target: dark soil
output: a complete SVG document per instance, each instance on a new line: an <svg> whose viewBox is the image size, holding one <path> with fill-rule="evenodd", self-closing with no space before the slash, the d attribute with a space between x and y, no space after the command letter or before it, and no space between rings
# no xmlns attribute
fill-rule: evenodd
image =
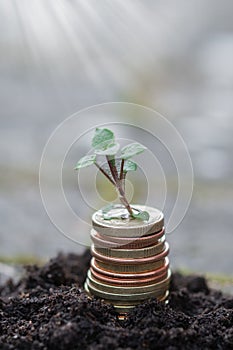
<svg viewBox="0 0 233 350"><path fill-rule="evenodd" d="M16 286L10 281L1 288L0 309L0 349L8 350L27 349L52 349L56 350L83 349L101 350L106 349L171 349L201 349L233 349L233 297L224 295L220 292L209 289L204 278L192 276L185 277L177 273L173 274L171 290L168 306L154 300L150 300L136 307L124 322L119 322L113 307L98 299L89 300L82 288L88 267L90 258L89 251L82 256L72 254L66 255L60 254L42 267L32 266L27 268L27 274Z"/></svg>

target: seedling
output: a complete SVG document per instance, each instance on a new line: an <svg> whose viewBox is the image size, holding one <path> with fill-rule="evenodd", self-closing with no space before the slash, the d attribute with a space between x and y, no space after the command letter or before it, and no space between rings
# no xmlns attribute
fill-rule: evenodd
<svg viewBox="0 0 233 350"><path fill-rule="evenodd" d="M92 146L94 153L83 157L79 160L74 170L76 170L93 165L95 165L99 170L111 183L117 191L119 200L127 210L127 215L122 215L121 218L124 219L128 218L131 219L139 219L145 221L149 221L149 213L146 211L139 211L131 207L126 197L125 190L125 180L128 172L137 170L137 164L130 159L134 156L139 154L146 150L146 147L138 143L131 143L124 147L119 151L120 147L120 144L116 142L114 134L111 130L104 128L96 128L94 136L92 140ZM102 209L104 219L109 220L115 218L115 216L107 215L114 206L115 205L111 204ZM101 156L106 158L106 162L102 163L100 161ZM121 153L117 156L118 151Z"/></svg>

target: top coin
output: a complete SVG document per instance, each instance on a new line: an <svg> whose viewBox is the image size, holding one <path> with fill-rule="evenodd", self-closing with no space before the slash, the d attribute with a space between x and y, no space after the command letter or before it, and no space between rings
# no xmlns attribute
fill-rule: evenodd
<svg viewBox="0 0 233 350"><path fill-rule="evenodd" d="M101 209L93 214L92 219L92 223L93 227L98 233L106 236L119 237L134 238L143 236L158 232L163 228L164 224L164 218L163 213L159 210L152 207L145 206L139 205L131 205L132 208L141 211L147 211L150 216L148 221L143 221L138 219L126 218L113 218L108 220L104 219L102 210ZM116 205L116 211L124 210L124 208ZM114 211L112 215L114 217Z"/></svg>

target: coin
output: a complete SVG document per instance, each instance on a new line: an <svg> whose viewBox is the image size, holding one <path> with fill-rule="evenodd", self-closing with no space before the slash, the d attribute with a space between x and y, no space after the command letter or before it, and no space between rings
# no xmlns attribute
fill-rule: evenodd
<svg viewBox="0 0 233 350"><path fill-rule="evenodd" d="M144 258L154 256L161 253L165 248L165 237L164 237L156 244L148 247L136 249L123 249L117 248L119 249L109 248L101 248L94 246L96 252L107 257L112 257L128 259L129 258L133 259L134 258Z"/></svg>
<svg viewBox="0 0 233 350"><path fill-rule="evenodd" d="M126 319L128 313L136 306L134 305L128 305L122 306L124 305L116 306L114 305L115 310L120 314L118 317L119 320L125 320L125 317Z"/></svg>
<svg viewBox="0 0 233 350"><path fill-rule="evenodd" d="M107 262L110 264L130 265L137 265L141 264L152 263L161 259L167 256L169 251L169 246L167 242L165 242L165 249L160 253L152 256L140 258L122 258L108 257L101 254L97 252L94 246L95 245L92 245L91 250L92 254L98 261Z"/></svg>
<svg viewBox="0 0 233 350"><path fill-rule="evenodd" d="M105 283L100 282L93 277L90 270L88 271L89 287L90 285L101 291L116 294L130 294L132 295L140 293L156 292L157 291L161 294L162 292L166 290L170 282L171 272L169 268L167 275L165 279L159 282L147 285L130 287L110 285Z"/></svg>
<svg viewBox="0 0 233 350"><path fill-rule="evenodd" d="M158 300L162 302L163 301L164 301L168 298L169 294L169 290L167 290L164 295L159 297Z"/></svg>
<svg viewBox="0 0 233 350"><path fill-rule="evenodd" d="M122 205L116 207L118 213L114 212L115 208L112 211L116 218L107 220L103 218L102 210L95 213L92 218L93 228L91 231L91 236L93 243L91 249L92 255L91 266L88 272L85 284L85 288L89 295L94 295L114 305L117 312L123 317L136 305L147 299L153 297L165 302L169 294L169 288L171 276L171 271L169 267L169 260L167 256L169 252L169 246L165 239L164 219L162 212L153 208L140 206L134 206L139 210L145 210L149 212L150 218L148 222L127 218L121 219Z"/></svg>
<svg viewBox="0 0 233 350"><path fill-rule="evenodd" d="M102 274L98 273L92 268L90 268L91 273L95 279L101 282L112 285L119 285L127 287L128 286L141 286L158 282L164 279L167 275L167 271L160 275L151 277L143 278L133 278L129 279L121 278L111 278Z"/></svg>
<svg viewBox="0 0 233 350"><path fill-rule="evenodd" d="M112 304L116 309L119 305L119 308L125 307L129 309L129 308L133 308L137 305L141 303L144 300L134 301L130 300L126 301L122 300L114 300L114 301L107 299L105 299L101 297L101 298L105 300L106 303ZM86 283L85 281L84 288L89 296L95 295L96 294L92 294L89 289L87 281Z"/></svg>
<svg viewBox="0 0 233 350"><path fill-rule="evenodd" d="M130 307L141 304L144 301L142 300L134 301L130 301L114 300L114 302L109 302L112 303L117 307L126 306L128 306ZM161 295L156 297L156 299L160 301L164 301L168 298L169 294L169 291L164 292L166 293L161 294Z"/></svg>
<svg viewBox="0 0 233 350"><path fill-rule="evenodd" d="M148 299L152 297L157 297L161 296L161 291L159 290L155 290L143 293L131 294L118 294L110 292L108 292L100 290L94 286L90 283L89 279L88 278L86 282L87 286L88 291L89 289L90 294L95 295L103 299L109 300L130 301L138 301Z"/></svg>
<svg viewBox="0 0 233 350"><path fill-rule="evenodd" d="M157 233L152 233L152 234L136 238L129 238L119 237L105 236L101 235L93 229L91 231L91 238L96 247L111 248L123 247L126 249L135 249L147 247L151 245L155 244L164 236L165 232L164 227L162 230Z"/></svg>
<svg viewBox="0 0 233 350"><path fill-rule="evenodd" d="M132 300L131 305L129 301L128 302L113 300L115 301L105 300L108 303L114 305L114 307L117 313L119 314L118 319L121 320L125 320L125 319L130 311L132 311L135 306L140 304L144 301L143 300L139 301L133 301ZM161 302L166 301L167 297L168 298L169 293L167 290L166 293L156 298L157 299Z"/></svg>
<svg viewBox="0 0 233 350"><path fill-rule="evenodd" d="M161 231L164 225L164 217L162 212L152 207L136 205L131 206L137 210L147 211L150 216L148 222L143 221L138 219L114 219L106 220L104 219L102 210L95 212L92 217L92 225L95 230L100 234L105 236L120 237L132 237L130 238L140 237L144 235Z"/></svg>
<svg viewBox="0 0 233 350"><path fill-rule="evenodd" d="M115 278L123 280L126 279L134 279L138 278L139 279L148 278L152 278L160 275L166 272L169 266L169 260L167 256L164 260L164 265L151 271L142 272L124 273L120 273L109 271L106 270L101 268L96 265L96 259L94 258L91 259L91 268L99 274L106 276L107 276L113 279Z"/></svg>
<svg viewBox="0 0 233 350"><path fill-rule="evenodd" d="M115 301L110 303L114 303L114 306L134 306L139 304L143 302L143 300L127 300L129 301L125 300L127 301L121 300L113 300Z"/></svg>
<svg viewBox="0 0 233 350"><path fill-rule="evenodd" d="M95 265L101 269L102 269L106 271L120 273L137 273L153 271L154 270L160 268L164 265L165 261L165 259L160 259L160 260L153 262L146 263L142 263L137 265L117 264L113 264L106 262L95 260Z"/></svg>

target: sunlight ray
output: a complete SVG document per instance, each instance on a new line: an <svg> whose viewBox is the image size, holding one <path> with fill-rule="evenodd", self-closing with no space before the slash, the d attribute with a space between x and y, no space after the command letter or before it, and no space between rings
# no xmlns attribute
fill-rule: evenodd
<svg viewBox="0 0 233 350"><path fill-rule="evenodd" d="M93 82L98 82L98 71L96 70L95 63L92 58L89 54L88 49L85 42L82 37L82 33L81 30L77 32L75 31L76 26L79 21L79 16L75 16L76 22L75 24L74 17L74 13L62 0L57 0L56 4L53 8L66 36L75 52L77 56L76 56L80 61L80 66L84 69L86 73Z"/></svg>
<svg viewBox="0 0 233 350"><path fill-rule="evenodd" d="M21 54L27 62L33 62L41 72L48 74L47 79L64 79L69 85L69 77L74 75L91 82L93 86L99 88L110 85L120 88L125 88L132 85L145 70L145 66L149 63L153 64L155 54L159 53L162 43L161 38L155 31L155 20L157 27L159 20L159 13L150 11L150 6L144 6L139 0L127 1L120 0L116 2L108 1L69 1L59 0L55 2L50 0L30 0L30 3L26 0L9 0L8 5L1 5L6 12L10 12L9 8L13 3L21 34L22 50ZM155 10L156 6L151 6Z"/></svg>
<svg viewBox="0 0 233 350"><path fill-rule="evenodd" d="M122 83L122 74L120 74L124 68L123 69L124 62L117 49L118 47L115 42L115 40L109 33L107 37L105 36L106 28L104 31L99 29L99 21L97 22L98 15L94 16L89 16L89 12L85 6L79 7L83 14L80 17L79 23L82 30L83 35L86 37L92 57L96 58L97 69L100 69L102 76L106 76L110 79L111 83L117 83L118 85Z"/></svg>

